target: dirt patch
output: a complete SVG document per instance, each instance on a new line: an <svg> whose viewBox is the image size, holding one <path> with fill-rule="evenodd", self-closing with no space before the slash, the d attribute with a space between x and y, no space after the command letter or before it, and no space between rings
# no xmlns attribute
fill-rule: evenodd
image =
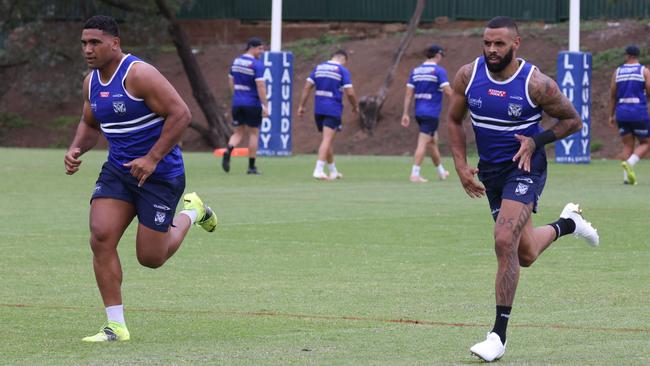
<svg viewBox="0 0 650 366"><path fill-rule="evenodd" d="M414 39L401 64L382 110L381 118L375 131L371 135L361 131L358 118L352 115L348 106L343 114L343 129L334 146L338 154L412 155L417 136L416 124L406 129L399 124L406 81L410 70L423 61L424 50L432 43L441 44L446 50L447 56L441 64L452 78L461 66L472 61L480 55L482 22L452 22L440 24L427 23ZM350 52L349 68L358 97L375 93L382 82L395 50L398 46L401 34L391 32L401 29L377 25L375 30L359 34L357 27L351 33L336 27L328 27L327 34L349 34L349 39L342 38L321 46L317 55L302 56L301 52L295 52L294 86L293 153L316 153L320 139L310 113L299 119L295 110L305 78L315 65L325 59L330 52L341 46ZM58 116L79 116L81 101L60 103L43 110L32 104L19 88L11 88L0 101L0 112L17 114L31 122L29 126L9 131L0 136L0 143L7 146L43 147L64 146L71 141L76 126L67 124L43 132L43 125L48 124ZM522 26L522 44L519 55L537 66L545 73L555 76L557 53L566 47L567 25L547 26L541 24L529 23ZM593 70L592 109L592 143L601 147L592 157L615 157L621 147L618 134L607 126L607 106L609 95L609 81L613 68L602 68ZM227 70L232 59L241 52L241 45L225 45L217 41L208 44L203 35L197 57L206 78L223 108L229 111L229 94L227 86ZM646 44L647 27L644 23L630 21L609 25L603 23L582 33L581 46L596 57L599 53L612 48L623 47L629 43ZM203 116L192 95L192 91L176 53L172 50L157 55L152 61L178 90L188 104L196 120L202 122ZM183 147L188 150L209 150L196 131L188 130L183 137ZM440 139L443 153L449 155L445 125L447 102L441 115ZM468 138L474 139L468 122L466 124ZM323 34L314 33L300 36L318 38ZM374 38L356 39L372 34ZM313 112L312 99L307 106ZM79 77L79 89L82 81Z"/></svg>

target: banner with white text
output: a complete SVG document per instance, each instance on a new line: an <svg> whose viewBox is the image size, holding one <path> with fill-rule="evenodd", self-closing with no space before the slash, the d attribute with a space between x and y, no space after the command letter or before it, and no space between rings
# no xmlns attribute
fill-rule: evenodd
<svg viewBox="0 0 650 366"><path fill-rule="evenodd" d="M265 69L264 74L264 78L267 86L266 90L269 103L269 117L263 118L260 130L258 155L267 156L290 156L292 151L291 130L292 94L293 66L293 55L289 52L265 52L263 55L263 61Z"/></svg>

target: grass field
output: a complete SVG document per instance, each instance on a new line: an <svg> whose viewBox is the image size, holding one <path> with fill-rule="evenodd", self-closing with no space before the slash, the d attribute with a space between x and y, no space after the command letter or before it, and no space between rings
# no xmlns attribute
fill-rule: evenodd
<svg viewBox="0 0 650 366"><path fill-rule="evenodd" d="M120 251L124 273L123 293L131 341L117 344L83 344L79 339L96 331L106 318L93 276L88 238L88 199L106 152L88 152L77 176L64 175L62 150L0 149L0 250L0 364L19 365L215 364L220 365L456 365L479 364L469 353L469 346L484 338L494 319L494 275L496 268L492 239L492 223L486 199L471 200L465 195L454 173L448 181L416 185L408 181L410 157L339 157L338 164L346 179L334 182L317 182L310 178L314 156L260 159L263 176L245 176L245 159L235 159L231 175L224 175L215 158L206 153L185 153L188 191L196 190L216 209L221 224L213 235L193 228L176 256L157 271L141 267L135 258L133 224L121 242ZM639 186L623 186L618 161L597 161L585 166L550 165L548 183L534 221L538 224L554 221L566 202L574 200L582 204L587 218L600 230L601 246L593 249L572 237L562 238L522 275L510 323L508 349L500 365L650 365L648 349L650 334L650 255L648 233L650 210L650 164L644 160L638 166ZM426 165L424 173L433 177L433 167Z"/></svg>

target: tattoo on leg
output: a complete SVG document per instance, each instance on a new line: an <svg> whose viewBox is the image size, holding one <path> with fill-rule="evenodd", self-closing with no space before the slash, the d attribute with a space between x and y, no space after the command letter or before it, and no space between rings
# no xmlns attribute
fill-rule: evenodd
<svg viewBox="0 0 650 366"><path fill-rule="evenodd" d="M496 293L497 304L511 306L513 302L518 282L520 268L517 248L521 233L531 214L532 210L532 205L527 205L521 211L517 220L516 225L512 226L513 219L499 219L497 224L502 226L504 225L509 228L513 228L509 247L515 249L509 251L504 259L506 263L505 268L500 269L497 274Z"/></svg>

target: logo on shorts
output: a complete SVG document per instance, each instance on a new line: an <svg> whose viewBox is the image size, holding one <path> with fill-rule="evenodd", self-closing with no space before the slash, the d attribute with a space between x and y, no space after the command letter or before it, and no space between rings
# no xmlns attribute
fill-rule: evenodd
<svg viewBox="0 0 650 366"><path fill-rule="evenodd" d="M124 101L113 101L113 109L115 113L119 115L123 115L126 114L126 107Z"/></svg>
<svg viewBox="0 0 650 366"><path fill-rule="evenodd" d="M517 181L521 181L531 184L533 184L533 180L531 178L525 177L517 177L516 179Z"/></svg>
<svg viewBox="0 0 650 366"><path fill-rule="evenodd" d="M526 194L529 188L530 187L526 184L522 183L518 183L518 184L515 190L515 194L519 196Z"/></svg>
<svg viewBox="0 0 650 366"><path fill-rule="evenodd" d="M521 115L523 106L521 104L509 103L508 106L508 115L511 117L520 117Z"/></svg>
<svg viewBox="0 0 650 366"><path fill-rule="evenodd" d="M167 211L171 210L168 206L160 204L154 204L153 207L157 209Z"/></svg>
<svg viewBox="0 0 650 366"><path fill-rule="evenodd" d="M95 188L94 186L93 194L99 193L100 192L102 188L101 184L96 184Z"/></svg>
<svg viewBox="0 0 650 366"><path fill-rule="evenodd" d="M164 212L157 211L155 214L154 223L157 225L162 225L165 221L166 217L166 213Z"/></svg>

